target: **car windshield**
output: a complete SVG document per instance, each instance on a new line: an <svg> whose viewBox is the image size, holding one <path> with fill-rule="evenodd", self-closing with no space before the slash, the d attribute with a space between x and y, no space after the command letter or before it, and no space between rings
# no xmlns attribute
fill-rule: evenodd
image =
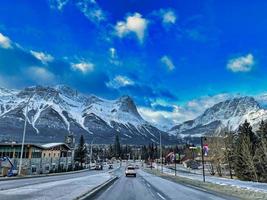
<svg viewBox="0 0 267 200"><path fill-rule="evenodd" d="M129 167L126 169L130 170L134 170L136 168L132 167Z"/></svg>

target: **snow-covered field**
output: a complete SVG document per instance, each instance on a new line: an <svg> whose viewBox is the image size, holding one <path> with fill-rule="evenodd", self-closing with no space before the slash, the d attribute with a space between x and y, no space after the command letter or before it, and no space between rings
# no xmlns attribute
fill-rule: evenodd
<svg viewBox="0 0 267 200"><path fill-rule="evenodd" d="M239 188L251 190L255 191L259 191L267 193L267 183L261 183L249 181L244 181L233 179L223 178L214 176L210 176L207 174L206 178L206 182L214 183L217 184L222 185L226 185ZM177 171L177 176L178 176L191 179L193 180L197 180L201 181L204 179L203 178L202 174L187 171L189 170L180 166L179 165L179 169L177 168L180 171ZM172 175L174 176L175 174L174 170L164 167L163 168L163 172L167 174ZM184 171L182 170L183 168L184 170Z"/></svg>

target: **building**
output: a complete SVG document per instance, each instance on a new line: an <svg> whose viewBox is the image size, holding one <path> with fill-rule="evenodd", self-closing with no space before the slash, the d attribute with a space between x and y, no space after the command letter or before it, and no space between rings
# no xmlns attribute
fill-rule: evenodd
<svg viewBox="0 0 267 200"><path fill-rule="evenodd" d="M22 163L22 174L30 174L47 173L63 171L69 170L73 168L74 162L73 152L74 150L70 148L67 144L63 143L54 143L40 144L28 143L24 145L24 149ZM19 163L22 144L20 143L0 143L0 157L9 157L14 165L18 168ZM0 175L1 173L1 162L0 164Z"/></svg>
<svg viewBox="0 0 267 200"><path fill-rule="evenodd" d="M71 150L69 146L64 143L47 143L49 144L44 144L40 146L44 149L42 149L42 158L52 158L67 157L71 157Z"/></svg>
<svg viewBox="0 0 267 200"><path fill-rule="evenodd" d="M10 158L20 158L21 150L21 145L23 144L17 143L0 143L0 157L6 157L6 156ZM43 147L40 145L27 143L24 146L23 158L31 159L32 158L41 158L42 154Z"/></svg>

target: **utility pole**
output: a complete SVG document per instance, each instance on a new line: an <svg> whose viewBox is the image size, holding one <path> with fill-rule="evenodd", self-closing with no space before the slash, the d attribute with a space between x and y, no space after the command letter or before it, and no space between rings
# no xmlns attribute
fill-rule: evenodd
<svg viewBox="0 0 267 200"><path fill-rule="evenodd" d="M203 170L203 182L205 182L205 169L204 156L203 142L203 137L201 137L201 145L202 159L202 164L203 168L202 166Z"/></svg>
<svg viewBox="0 0 267 200"><path fill-rule="evenodd" d="M24 151L25 135L26 135L27 122L28 106L30 101L33 96L34 93L33 93L28 100L26 104L25 120L24 125L23 135L21 149L19 164L19 168L18 175L21 175L22 164L22 160Z"/></svg>
<svg viewBox="0 0 267 200"><path fill-rule="evenodd" d="M92 140L90 146L90 167L91 169L92 157L92 151L93 139Z"/></svg>
<svg viewBox="0 0 267 200"><path fill-rule="evenodd" d="M177 173L176 164L176 146L175 148L174 155L175 169L175 177Z"/></svg>
<svg viewBox="0 0 267 200"><path fill-rule="evenodd" d="M162 144L161 131L160 134L160 153L161 167L161 171L163 174L163 163L162 150Z"/></svg>

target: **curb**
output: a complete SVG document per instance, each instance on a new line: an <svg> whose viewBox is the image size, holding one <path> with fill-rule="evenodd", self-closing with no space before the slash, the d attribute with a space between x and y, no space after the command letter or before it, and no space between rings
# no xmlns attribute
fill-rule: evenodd
<svg viewBox="0 0 267 200"><path fill-rule="evenodd" d="M86 193L81 196L76 198L75 200L89 200L96 196L98 193L107 187L113 184L118 178L117 176L116 176L112 178L98 186L95 187Z"/></svg>
<svg viewBox="0 0 267 200"><path fill-rule="evenodd" d="M0 181L8 181L22 179L37 178L43 177L58 176L66 175L71 174L80 173L88 171L90 171L90 169L85 169L83 170L74 171L59 173L53 173L49 174L37 175L24 176L18 177L20 176L14 177L0 178Z"/></svg>
<svg viewBox="0 0 267 200"><path fill-rule="evenodd" d="M45 174L39 175L35 175L23 176L19 177L19 176L12 177L0 178L0 182L3 181L7 181L23 179L36 178L44 177L59 176L71 174L80 173L88 171L91 171L91 169L84 169L82 170L73 171L58 173ZM115 171L119 169L121 167L118 167L109 171L108 172L110 173Z"/></svg>

